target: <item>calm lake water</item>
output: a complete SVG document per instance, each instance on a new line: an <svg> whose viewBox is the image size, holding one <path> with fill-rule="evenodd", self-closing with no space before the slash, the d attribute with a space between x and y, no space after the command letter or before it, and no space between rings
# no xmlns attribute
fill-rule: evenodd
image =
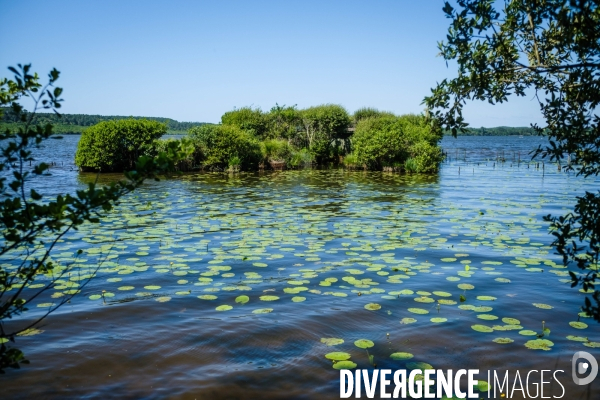
<svg viewBox="0 0 600 400"><path fill-rule="evenodd" d="M183 175L166 181L149 183L126 199L100 223L84 227L59 244L53 258L63 265L74 263L78 272L30 303L30 309L17 324L37 318L66 291L73 290L102 262L96 276L76 297L46 320L36 335L20 337L17 342L32 364L0 376L0 397L13 399L121 398L126 399L339 399L339 373L324 355L336 351L349 353L357 368L371 368L366 351L353 345L356 340L367 339L375 343L369 350L378 368L412 368L417 361L441 369L480 369L479 379L487 381L487 369L526 374L531 369L562 369L558 376L568 399L599 398L600 378L587 387L575 386L571 379L571 358L576 351L586 351L599 358L600 327L593 320L577 315L586 295L569 287L567 271L549 246L551 239L543 215L568 213L576 195L600 188L598 178L585 179L558 170L555 164L531 162L528 153L543 141L536 137L445 137L442 144L449 157L436 177L336 170L311 170L232 175L204 173ZM96 177L78 173L72 163L78 137L69 135L62 140L50 140L38 153L39 159L53 163L52 176L36 182L44 193L72 192ZM552 330L546 350L526 347L544 325ZM561 396L561 386L546 383L544 396ZM398 352L411 353L413 358L400 360L389 357ZM329 347L324 339L343 339L343 343ZM586 322L585 329L577 329L568 322ZM506 345L493 341L505 337Z"/></svg>

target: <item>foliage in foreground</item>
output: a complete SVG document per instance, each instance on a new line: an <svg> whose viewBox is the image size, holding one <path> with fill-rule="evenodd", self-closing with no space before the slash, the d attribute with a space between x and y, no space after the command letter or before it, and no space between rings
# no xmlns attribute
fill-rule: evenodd
<svg viewBox="0 0 600 400"><path fill-rule="evenodd" d="M482 100L493 104L507 101L509 95L525 96L534 93L546 126L531 125L536 132L548 136L549 145L539 148L536 153L557 162L563 162L566 156L572 161L563 167L585 176L600 175L600 117L597 112L600 102L600 4L593 0L551 0L535 2L520 0L499 2L491 0L457 0L456 8L445 2L444 12L451 21L446 41L438 45L445 60L455 60L458 64L458 76L450 80L443 80L424 101L434 117L438 119L444 128L456 135L468 128L461 111L467 100ZM595 287L600 251L600 193L587 193L578 199L573 212L561 217L547 215L555 239L553 243L565 265L578 267L581 274L571 273L572 286L582 285L584 290L594 290L592 299L586 298L583 310L600 322L600 293Z"/></svg>
<svg viewBox="0 0 600 400"><path fill-rule="evenodd" d="M47 85L40 84L38 75L30 73L31 65L19 65L18 68L9 67L15 78L0 80L0 106L9 106L13 115L18 116L19 127L16 131L6 130L0 132L0 174L0 229L2 236L0 246L0 303L0 374L7 368L19 368L20 364L28 363L22 351L14 346L16 335L33 327L76 295L94 275L94 269L84 276L78 288L68 290L40 317L32 321L8 321L27 311L27 305L70 274L77 275L78 271L71 265L58 265L52 262L50 257L53 247L68 232L87 222L94 223L99 221L99 212L108 211L117 200L143 183L146 178L157 178L157 174L170 171L182 155L178 143L173 143L167 147L166 151L154 158L142 156L135 162L133 170L125 174L126 180L99 188L91 182L86 190L78 190L75 195L65 194L49 200L30 185L37 177L48 176L48 165L41 163L28 166L35 161L32 150L52 135L52 124L35 124L36 111L43 109L57 113L61 105L62 88L53 87L60 73L55 69L50 71ZM28 97L33 101L33 112L26 112L19 101ZM45 277L44 283L29 287L37 278Z"/></svg>

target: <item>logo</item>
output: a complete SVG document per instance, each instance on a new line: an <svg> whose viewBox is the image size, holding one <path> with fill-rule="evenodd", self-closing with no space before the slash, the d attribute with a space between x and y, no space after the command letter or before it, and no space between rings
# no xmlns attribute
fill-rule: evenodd
<svg viewBox="0 0 600 400"><path fill-rule="evenodd" d="M596 377L598 373L598 364L596 360L592 355L588 353L583 351L579 351L574 354L572 361L572 377L575 384L580 385L586 385L591 383ZM581 378L577 375L582 375L587 373L589 370L589 377ZM588 362L581 362L583 358Z"/></svg>

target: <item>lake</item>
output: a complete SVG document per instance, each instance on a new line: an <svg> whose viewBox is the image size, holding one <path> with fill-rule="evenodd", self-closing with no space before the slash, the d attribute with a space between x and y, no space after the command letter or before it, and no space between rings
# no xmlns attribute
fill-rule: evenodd
<svg viewBox="0 0 600 400"><path fill-rule="evenodd" d="M32 364L0 376L2 398L243 399L339 399L339 372L327 355L332 352L345 352L359 369L372 368L369 354L378 368L399 369L430 365L437 369L480 369L479 379L487 381L487 370L520 371L523 377L532 369L562 369L559 379L569 398L597 398L600 391L598 380L583 388L571 381L571 358L576 351L586 351L600 359L600 330L596 322L578 314L586 294L570 287L568 273L552 249L545 214L562 215L572 209L575 195L600 188L599 178L583 178L558 170L556 164L531 160L528 153L543 141L537 137L445 137L442 144L449 157L436 176L420 176L375 172L348 172L336 169L233 174L195 173L149 183L125 199L97 225L87 225L58 244L52 258L61 265L73 264L78 272L31 302L29 311L15 324L34 320L65 293L75 289L100 266L91 282L70 302L48 318L38 330L16 340ZM49 140L37 153L39 159L53 163L51 175L35 182L43 193L73 192L97 176L78 173L72 164L78 136L67 136L61 140ZM531 350L544 326L550 329L549 344ZM544 395L561 396L561 386L546 383ZM367 352L353 343L361 338L374 342ZM101 182L115 177L103 175Z"/></svg>

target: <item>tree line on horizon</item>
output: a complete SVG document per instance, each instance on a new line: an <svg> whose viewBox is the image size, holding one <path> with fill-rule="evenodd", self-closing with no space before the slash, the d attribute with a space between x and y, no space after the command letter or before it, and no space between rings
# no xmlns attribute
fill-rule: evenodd
<svg viewBox="0 0 600 400"><path fill-rule="evenodd" d="M155 117L125 116L109 116L99 115L77 114L38 113L35 115L36 121L39 125L52 124L54 134L80 134L86 129L101 122L106 121L128 119L142 120L143 119L154 121L165 124L167 128L167 134L186 134L190 128L207 124L204 122L182 122L169 118ZM9 108L6 107L2 109L2 117L0 120L0 129L15 129L20 122L19 117Z"/></svg>
<svg viewBox="0 0 600 400"><path fill-rule="evenodd" d="M136 120L143 119L155 121L166 124L167 128L167 135L178 134L185 135L191 128L204 125L213 125L212 123L206 122L182 122L169 118L158 117L122 116L111 116L84 114L65 114L39 113L36 116L36 121L41 124L53 124L53 133L62 135L69 134L80 134L87 128L103 121L118 120L131 118ZM533 136L538 135L532 127L521 127L499 126L493 127L467 128L467 131L458 135L471 136ZM16 117L9 108L3 108L3 116L0 122L0 129L15 128L19 122ZM444 135L451 135L451 131L444 131ZM361 110L356 110L360 113Z"/></svg>

